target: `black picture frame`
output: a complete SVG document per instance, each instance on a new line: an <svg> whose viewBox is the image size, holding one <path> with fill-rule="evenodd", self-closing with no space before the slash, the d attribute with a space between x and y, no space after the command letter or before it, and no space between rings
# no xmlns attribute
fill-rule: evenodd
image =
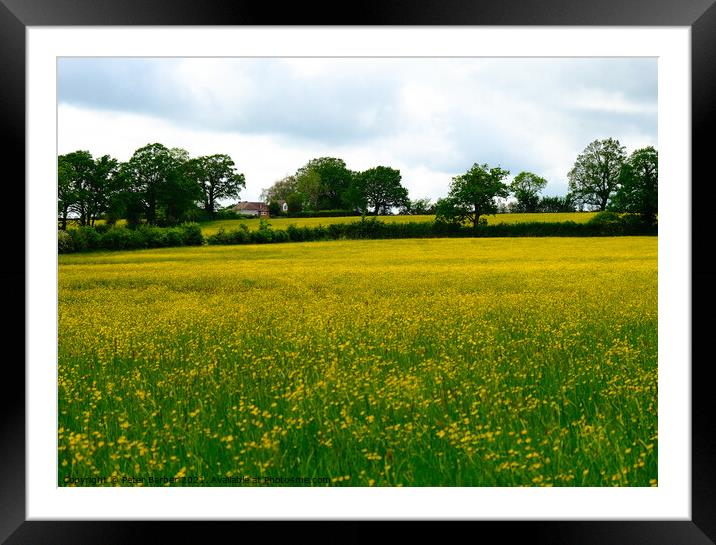
<svg viewBox="0 0 716 545"><path fill-rule="evenodd" d="M7 142L0 148L7 201L6 243L16 256L0 268L5 292L23 299L21 312L25 315L24 299L25 275L25 238L19 236L20 225L25 225L24 194L25 165L23 161L25 145L25 31L27 26L103 25L342 25L492 25L687 26L692 30L692 180L692 241L692 361L682 364L692 366L692 517L690 521L546 521L474 522L467 535L478 537L498 533L500 541L560 544L704 544L716 542L716 436L711 419L715 402L707 375L712 360L705 349L716 282L716 271L709 261L710 237L713 230L708 206L715 202L710 137L716 130L716 5L713 0L556 0L500 1L428 0L370 0L342 10L320 4L290 3L279 8L272 3L171 0L0 0L0 117ZM252 530L267 531L256 522L25 521L25 374L20 358L4 357L4 387L0 402L0 540L9 545L32 543L116 544L141 542L168 543L202 543L216 532L227 532L237 540ZM380 522L347 522L336 528L329 522L311 539L327 538L344 542L358 542L384 530ZM4 329L6 346L16 346L25 335L25 322L15 313ZM444 538L445 528L415 524L422 537ZM271 537L300 535L294 529L271 526ZM240 535L234 525L242 524Z"/></svg>

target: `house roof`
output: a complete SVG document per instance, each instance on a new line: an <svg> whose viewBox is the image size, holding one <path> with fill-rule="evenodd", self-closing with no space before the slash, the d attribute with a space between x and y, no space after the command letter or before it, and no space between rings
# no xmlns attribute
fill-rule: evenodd
<svg viewBox="0 0 716 545"><path fill-rule="evenodd" d="M239 211L255 210L258 211L268 211L268 205L262 202L240 202L233 206L230 210Z"/></svg>

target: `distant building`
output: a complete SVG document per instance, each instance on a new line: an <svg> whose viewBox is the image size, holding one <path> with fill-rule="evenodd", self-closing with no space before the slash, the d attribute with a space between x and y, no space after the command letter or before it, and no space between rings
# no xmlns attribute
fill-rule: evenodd
<svg viewBox="0 0 716 545"><path fill-rule="evenodd" d="M248 202L244 201L237 204L229 209L239 214L262 217L269 217L269 209L267 204L260 202Z"/></svg>

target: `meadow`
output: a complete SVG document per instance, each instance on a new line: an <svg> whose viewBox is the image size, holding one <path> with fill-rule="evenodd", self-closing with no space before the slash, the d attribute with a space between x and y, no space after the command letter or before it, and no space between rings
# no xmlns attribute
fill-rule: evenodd
<svg viewBox="0 0 716 545"><path fill-rule="evenodd" d="M540 222L557 222L572 221L576 223L585 223L594 216L597 212L568 212L564 213L522 213L500 214L485 216L488 224ZM344 217L327 217L305 218L276 217L267 219L273 229L285 230L290 225L312 227L355 222L360 221L360 217L354 216L346 216ZM252 230L258 230L260 223L259 218L251 218L247 219L234 219L209 221L200 223L204 237L217 233L220 229L229 230L236 229L239 224L244 223ZM390 223L431 222L435 220L435 215L383 215L376 217L381 221Z"/></svg>
<svg viewBox="0 0 716 545"><path fill-rule="evenodd" d="M76 484L64 478L116 478L95 484L235 486L240 477L274 478L273 485L297 485L282 479L302 477L312 484L339 486L653 486L657 484L657 237L618 237L614 238L561 238L357 240L266 245L190 247L58 256L58 485Z"/></svg>

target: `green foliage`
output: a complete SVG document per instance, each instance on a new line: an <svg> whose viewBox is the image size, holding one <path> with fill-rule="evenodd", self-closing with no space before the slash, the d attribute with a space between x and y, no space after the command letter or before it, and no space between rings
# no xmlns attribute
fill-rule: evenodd
<svg viewBox="0 0 716 545"><path fill-rule="evenodd" d="M269 203L268 207L269 211L269 216L274 217L278 216L282 214L281 206L278 202L274 200Z"/></svg>
<svg viewBox="0 0 716 545"><path fill-rule="evenodd" d="M143 215L150 225L156 224L158 203L162 187L168 184L175 166L169 149L159 143L153 143L136 150L128 162L123 164L124 175L129 185L128 189L138 197L134 204L141 204Z"/></svg>
<svg viewBox="0 0 716 545"><path fill-rule="evenodd" d="M311 160L296 172L295 191L303 196L303 208L321 210L342 208L345 203L345 194L351 185L352 174L342 159L330 157L322 157Z"/></svg>
<svg viewBox="0 0 716 545"><path fill-rule="evenodd" d="M286 196L285 200L287 204L287 212L290 214L300 213L302 210L302 200L301 196L297 193L292 193Z"/></svg>
<svg viewBox="0 0 716 545"><path fill-rule="evenodd" d="M569 193L563 197L555 196L550 197L548 196L542 197L539 202L537 207L536 212L547 213L574 212L576 208L576 204L571 193Z"/></svg>
<svg viewBox="0 0 716 545"><path fill-rule="evenodd" d="M205 241L200 226L196 223L189 222L182 225L178 228L182 231L183 237L183 245L194 246L198 246L203 245Z"/></svg>
<svg viewBox="0 0 716 545"><path fill-rule="evenodd" d="M624 164L620 172L620 186L610 204L610 209L617 211L639 214L644 222L656 224L658 208L658 153L655 148L650 146L642 149L635 150Z"/></svg>
<svg viewBox="0 0 716 545"><path fill-rule="evenodd" d="M184 224L176 227L166 228L144 225L133 229L112 226L97 228L89 226L83 226L67 231L58 231L58 251L62 253L79 252L97 250L119 250L202 245L204 241L200 226L196 224Z"/></svg>
<svg viewBox="0 0 716 545"><path fill-rule="evenodd" d="M605 226L609 226L616 229L625 229L630 231L633 229L644 229L649 232L653 231L656 233L655 224L649 221L645 221L644 217L639 214L631 213L622 213L609 210L598 213L587 222L588 225Z"/></svg>
<svg viewBox="0 0 716 545"><path fill-rule="evenodd" d="M409 202L407 189L401 185L401 175L399 170L383 166L377 166L362 172L354 174L352 182L346 198L351 205L365 212L372 207L374 216L394 207L406 206Z"/></svg>
<svg viewBox="0 0 716 545"><path fill-rule="evenodd" d="M207 243L211 245L245 244L250 242L250 234L248 226L242 223L235 230L227 231L222 228L215 233L207 237Z"/></svg>
<svg viewBox="0 0 716 545"><path fill-rule="evenodd" d="M539 193L547 186L547 180L537 175L530 172L520 172L513 180L510 185L510 189L517 200L513 210L515 212L537 212L540 200Z"/></svg>
<svg viewBox="0 0 716 545"><path fill-rule="evenodd" d="M106 155L95 160L89 151L76 151L58 157L58 213L61 229L66 228L70 214L74 216L82 226L93 225L96 219L109 210L116 193L121 189L118 176L118 161Z"/></svg>
<svg viewBox="0 0 716 545"><path fill-rule="evenodd" d="M587 223L595 225L618 224L622 223L621 214L611 211L604 211L598 213L590 219Z"/></svg>
<svg viewBox="0 0 716 545"><path fill-rule="evenodd" d="M399 214L404 215L435 215L435 205L430 198L422 198L424 199L409 200L400 207Z"/></svg>
<svg viewBox="0 0 716 545"><path fill-rule="evenodd" d="M269 202L273 200L280 201L282 200L287 202L289 201L289 197L293 195L301 204L302 200L302 196L297 193L297 179L295 175L289 175L273 183L272 186L262 191L260 198L261 201L265 202Z"/></svg>
<svg viewBox="0 0 716 545"><path fill-rule="evenodd" d="M244 176L236 171L230 156L218 154L190 159L188 152L180 148L168 148L158 142L137 149L130 160L122 164L107 155L94 160L88 151L78 151L58 156L58 217L61 229L66 228L69 219L75 219L82 226L93 225L101 215L111 225L121 218L126 219L128 227L136 227L143 223L151 225L174 226L186 221L213 218L217 199L237 197L241 188L245 186ZM196 205L203 202L203 214Z"/></svg>
<svg viewBox="0 0 716 545"><path fill-rule="evenodd" d="M572 169L568 174L569 188L579 202L591 206L596 207L601 211L605 210L610 199L618 187L620 172L626 158L626 149L616 139L609 138L602 140L596 140L590 143L578 157Z"/></svg>
<svg viewBox="0 0 716 545"><path fill-rule="evenodd" d="M84 251L97 249L101 236L92 226L81 226L77 228L69 230L68 232L72 238L74 251Z"/></svg>
<svg viewBox="0 0 716 545"><path fill-rule="evenodd" d="M65 230L58 230L58 254L75 252L74 241L71 235Z"/></svg>
<svg viewBox="0 0 716 545"><path fill-rule="evenodd" d="M122 165L123 177L127 182L127 191L134 194L131 203L133 219L130 223L136 224L137 216L141 215L149 225L175 225L185 220L195 208L195 203L203 197L202 187L196 181L196 164L190 161L188 153L180 148L169 149L159 143L153 143L136 150L128 162Z"/></svg>
<svg viewBox="0 0 716 545"><path fill-rule="evenodd" d="M113 227L113 225L109 223L101 223L103 224L98 224L94 226L94 228L98 233L103 234Z"/></svg>
<svg viewBox="0 0 716 545"><path fill-rule="evenodd" d="M296 194L301 196L302 209L317 210L319 207L319 203L323 188L320 174L310 169L306 169L296 174Z"/></svg>
<svg viewBox="0 0 716 545"><path fill-rule="evenodd" d="M110 250L123 250L141 248L146 247L146 241L141 231L118 227L113 227L102 236L102 248Z"/></svg>
<svg viewBox="0 0 716 545"><path fill-rule="evenodd" d="M211 245L250 244L355 239L425 238L440 237L512 237L656 235L656 227L643 222L639 214L618 214L611 211L595 215L593 220L586 223L576 223L572 221L552 222L499 223L489 226L485 218L480 219L480 229L476 230L457 222L441 221L401 222L381 222L375 217L363 217L358 221L314 227L290 225L285 229L273 229L268 221L261 217L258 230L251 231L246 223L239 223L236 229L229 230L221 229L206 238L206 242ZM197 245L201 245L205 242L200 226L194 222L170 228L142 225L132 229L124 227L108 226L97 227L83 226L65 231L58 231L58 253L65 253L98 250L122 250Z"/></svg>
<svg viewBox="0 0 716 545"><path fill-rule="evenodd" d="M215 154L207 156L202 156L189 160L186 166L186 173L189 178L199 185L202 193L204 210L209 216L213 217L216 211L217 199L238 199L241 191L245 186L245 176L236 170L234 161L227 154Z"/></svg>
<svg viewBox="0 0 716 545"><path fill-rule="evenodd" d="M439 221L450 223L462 223L469 220L475 230L480 224L480 216L488 214L494 214L498 211L496 197L506 198L509 194L508 186L502 181L510 172L497 167L490 168L487 164L478 165L476 162L465 174L454 177L450 187L448 198L439 199L436 205L436 216Z"/></svg>
<svg viewBox="0 0 716 545"><path fill-rule="evenodd" d="M627 220L578 223L571 221L550 223L545 222L505 223L488 225L485 218L481 218L481 226L479 230L453 222L440 221L430 222L383 222L374 217L369 218L363 217L360 221L312 227L291 225L285 230L274 230L269 227L251 232L245 224L241 224L238 229L229 231L222 229L207 238L208 244L249 244L293 241L297 242L354 239L432 238L439 237L579 237L637 235L656 235L655 229L642 223Z"/></svg>

